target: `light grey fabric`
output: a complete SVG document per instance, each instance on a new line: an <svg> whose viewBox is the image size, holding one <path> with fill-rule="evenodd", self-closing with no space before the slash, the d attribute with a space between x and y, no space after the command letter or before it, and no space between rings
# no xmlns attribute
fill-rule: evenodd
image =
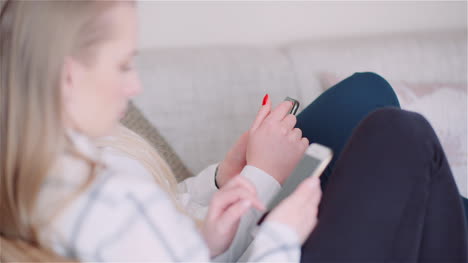
<svg viewBox="0 0 468 263"><path fill-rule="evenodd" d="M326 72L336 73L341 76L346 75L351 75L355 72L370 71L375 72L385 77L392 85L392 80L399 80L417 83L467 83L467 31L454 31L452 32L418 33L411 33L388 35L322 40L313 40L294 43L287 45L284 49L291 61L297 76L298 89L304 94L304 100L309 101L313 99L321 92L319 74Z"/></svg>
<svg viewBox="0 0 468 263"><path fill-rule="evenodd" d="M242 133L247 130L260 107L264 95L268 92L274 103L281 102L287 95L296 99L299 95L295 81L295 75L287 58L278 49L227 47L225 48L209 48L174 50L152 50L142 53L137 65L140 73L144 90L143 95L135 98L134 102L170 143L190 170L195 174L209 164L221 161L229 148Z"/></svg>
<svg viewBox="0 0 468 263"><path fill-rule="evenodd" d="M220 161L234 142L249 126L255 117L265 93L269 93L275 105L288 96L298 99L301 103L300 111L323 91L319 76L325 72L336 73L341 76L363 71L374 71L389 79L391 85L393 80L430 83L434 82L467 84L467 36L465 31L403 34L349 38L300 41L275 48L261 47L216 46L212 47L142 50L137 65L144 89L143 94L135 98L134 102L170 144L183 162L192 173L197 173L210 164ZM467 173L455 174L458 182L466 182ZM459 184L460 191L466 196L468 191L468 186Z"/></svg>

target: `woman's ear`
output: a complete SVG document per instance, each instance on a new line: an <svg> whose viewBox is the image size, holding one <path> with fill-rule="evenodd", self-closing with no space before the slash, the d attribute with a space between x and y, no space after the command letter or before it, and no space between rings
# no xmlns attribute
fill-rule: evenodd
<svg viewBox="0 0 468 263"><path fill-rule="evenodd" d="M78 125L81 114L84 109L83 99L82 91L86 84L85 82L87 77L85 67L71 57L65 57L60 78L60 89L61 109L64 123L68 126L74 127L74 129L78 129Z"/></svg>
<svg viewBox="0 0 468 263"><path fill-rule="evenodd" d="M61 105L63 117L66 125L77 128L77 117L79 116L80 108L80 100L79 102L80 95L80 91L79 89L83 86L82 82L83 78L83 70L82 66L78 63L71 57L66 57L64 61L63 66L61 73L60 86Z"/></svg>
<svg viewBox="0 0 468 263"><path fill-rule="evenodd" d="M63 105L66 105L70 103L72 98L74 82L74 70L73 59L69 57L66 57L64 61L61 73L60 86Z"/></svg>
<svg viewBox="0 0 468 263"><path fill-rule="evenodd" d="M82 78L80 78L83 69L79 63L73 58L68 56L69 57L65 57L62 69L60 84L61 94L62 98L62 102L66 105L72 103L75 96L77 94L80 87L80 82Z"/></svg>

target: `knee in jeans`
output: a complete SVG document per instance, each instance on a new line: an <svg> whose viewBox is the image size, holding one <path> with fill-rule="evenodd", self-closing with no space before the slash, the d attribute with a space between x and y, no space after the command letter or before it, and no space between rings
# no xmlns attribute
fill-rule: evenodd
<svg viewBox="0 0 468 263"><path fill-rule="evenodd" d="M361 87L366 87L367 91L365 92L371 93L386 94L386 96L392 98L393 102L391 104L397 107L400 107L396 94L391 86L388 81L378 74L373 72L355 72L352 76L355 82L362 83Z"/></svg>
<svg viewBox="0 0 468 263"><path fill-rule="evenodd" d="M386 80L380 75L374 72L357 72L353 74L353 78L354 78L359 81L371 82L374 84L376 84L372 86L380 86L387 87L391 87L387 80Z"/></svg>

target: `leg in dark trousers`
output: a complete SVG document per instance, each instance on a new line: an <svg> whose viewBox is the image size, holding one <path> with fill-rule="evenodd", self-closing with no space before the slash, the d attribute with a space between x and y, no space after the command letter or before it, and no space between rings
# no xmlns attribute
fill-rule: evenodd
<svg viewBox="0 0 468 263"><path fill-rule="evenodd" d="M308 138L310 142L316 142L331 148L334 154L333 159L321 177L322 187L324 191L330 175L339 156L344 146L359 122L372 112L377 109L384 107L400 107L397 97L391 86L384 78L377 74L372 72L356 73L331 87L304 109L297 117L297 122L296 127L301 129L304 137ZM468 199L462 198L464 203L466 220L468 223Z"/></svg>
<svg viewBox="0 0 468 263"><path fill-rule="evenodd" d="M301 129L304 136L311 142L319 143L331 148L334 154L333 158L329 165L321 177L322 187L325 188L328 178L332 171L335 163L352 132L359 122L376 109L384 107L400 107L399 102L395 93L390 84L383 78L377 74L370 72L363 72L354 74L333 86L328 89L298 114L296 127Z"/></svg>
<svg viewBox="0 0 468 263"><path fill-rule="evenodd" d="M468 261L467 227L459 194L442 148L431 126L421 115L393 108L385 108L373 112L358 125L339 158L331 175L319 209L319 223L302 248L302 262L439 262L443 263Z"/></svg>

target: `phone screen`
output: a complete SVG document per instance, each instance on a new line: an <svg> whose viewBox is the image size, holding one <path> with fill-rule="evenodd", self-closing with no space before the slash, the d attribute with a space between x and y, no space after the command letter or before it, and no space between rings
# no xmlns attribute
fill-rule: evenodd
<svg viewBox="0 0 468 263"><path fill-rule="evenodd" d="M321 162L321 160L307 154L304 154L303 158L296 167L291 175L284 183L281 190L278 194L272 201L271 203L267 205L268 209L270 210L278 204L278 203L291 194L304 179L312 175L319 166Z"/></svg>
<svg viewBox="0 0 468 263"><path fill-rule="evenodd" d="M278 194L272 201L272 202L267 205L267 211L270 211L279 203L285 198L291 194L304 179L312 175L319 166L322 160L313 157L305 153L302 159L297 166L291 175L285 182L281 190ZM269 212L266 212L260 219L257 224L260 225L263 221Z"/></svg>

